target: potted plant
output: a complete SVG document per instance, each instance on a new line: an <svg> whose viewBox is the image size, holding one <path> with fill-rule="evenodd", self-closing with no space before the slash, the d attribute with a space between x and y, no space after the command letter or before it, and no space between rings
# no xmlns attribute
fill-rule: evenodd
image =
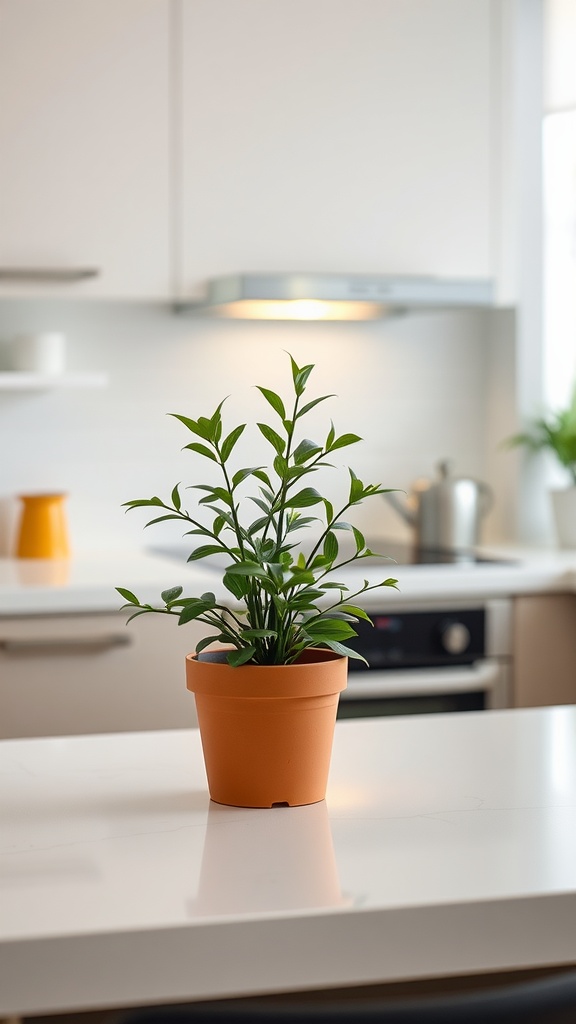
<svg viewBox="0 0 576 1024"><path fill-rule="evenodd" d="M524 446L532 453L544 450L551 451L556 460L567 472L571 482L569 486L550 490L551 498L559 545L564 548L576 548L576 385L568 406L544 417L536 418L532 423L529 430L513 436L506 443L509 447Z"/></svg>
<svg viewBox="0 0 576 1024"><path fill-rule="evenodd" d="M247 424L224 431L221 402L211 417L192 418L172 413L193 437L184 447L204 460L219 478L217 483L189 485L202 494L191 513L184 508L180 485L175 485L167 502L157 496L125 502L128 510L147 506L158 513L146 526L172 519L190 528L184 534L204 541L189 554L188 562L225 555L221 592L186 597L180 585L161 593L161 608L142 603L129 589L117 588L134 617L150 612L177 616L180 626L195 620L209 626L209 633L186 659L187 687L194 693L210 792L216 802L247 806L312 803L324 798L339 694L346 686L348 657L360 657L344 643L356 634L353 623L370 618L354 600L369 590L397 585L392 577L371 585L367 580L353 593L337 576L342 567L373 555L360 530L347 521L347 511L371 496L387 493L379 484L364 484L350 468L345 497L337 507L307 482L334 453L361 440L355 433L337 434L332 423L323 443L301 436L302 421L311 410L332 395L303 400L312 365L299 367L290 355L293 395L288 410L279 394L259 385L258 390L275 414L274 426L260 421L256 426L272 450L271 467L247 466L232 470L231 458ZM300 532L316 528L307 550L296 544ZM339 541L346 534L353 543L345 553ZM247 481L256 486L256 494L243 495ZM256 518L246 521L246 507L256 508Z"/></svg>

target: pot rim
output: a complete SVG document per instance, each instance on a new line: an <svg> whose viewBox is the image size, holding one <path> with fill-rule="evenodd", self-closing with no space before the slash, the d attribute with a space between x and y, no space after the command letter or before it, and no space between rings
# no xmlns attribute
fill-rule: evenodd
<svg viewBox="0 0 576 1024"><path fill-rule="evenodd" d="M319 648L309 648L304 651L302 660L288 665L245 665L233 667L226 663L199 661L195 651L186 656L186 672L187 688L193 692L242 698L252 697L265 698L317 696L338 693L345 689L347 684L348 658L329 649ZM234 648L217 648L216 651L227 651Z"/></svg>

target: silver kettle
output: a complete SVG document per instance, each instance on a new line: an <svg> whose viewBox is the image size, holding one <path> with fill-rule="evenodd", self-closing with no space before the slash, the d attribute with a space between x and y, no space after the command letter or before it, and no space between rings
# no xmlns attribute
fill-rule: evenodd
<svg viewBox="0 0 576 1024"><path fill-rule="evenodd" d="M390 503L416 531L415 541L418 547L426 549L459 550L473 548L478 544L481 518L492 508L493 496L488 485L470 478L451 476L451 463L446 459L438 464L438 477L435 481L417 480L406 500L400 500L393 491L384 496Z"/></svg>

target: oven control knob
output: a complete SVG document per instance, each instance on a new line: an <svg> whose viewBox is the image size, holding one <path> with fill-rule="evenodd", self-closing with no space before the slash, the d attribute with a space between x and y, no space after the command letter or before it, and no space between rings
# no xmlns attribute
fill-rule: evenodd
<svg viewBox="0 0 576 1024"><path fill-rule="evenodd" d="M449 621L442 624L440 631L440 641L443 649L448 653L452 655L458 655L464 653L470 644L471 636L469 629L464 623L457 621Z"/></svg>

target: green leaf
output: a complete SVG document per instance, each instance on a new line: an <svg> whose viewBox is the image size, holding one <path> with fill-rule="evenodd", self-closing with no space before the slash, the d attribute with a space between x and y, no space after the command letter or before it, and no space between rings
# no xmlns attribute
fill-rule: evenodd
<svg viewBox="0 0 576 1024"><path fill-rule="evenodd" d="M243 639L249 639L262 638L277 637L278 635L277 631L270 629L245 629L240 632Z"/></svg>
<svg viewBox="0 0 576 1024"><path fill-rule="evenodd" d="M202 416L198 421L197 421L185 416L177 414L169 414L178 420L192 432L206 440L211 441L212 439L212 426L211 421Z"/></svg>
<svg viewBox="0 0 576 1024"><path fill-rule="evenodd" d="M223 576L222 581L227 590L239 601L243 600L250 590L249 583L245 577L240 577L226 572Z"/></svg>
<svg viewBox="0 0 576 1024"><path fill-rule="evenodd" d="M258 532L266 527L270 521L270 515L266 515L254 521L251 525L249 529L249 533L250 537L254 537Z"/></svg>
<svg viewBox="0 0 576 1024"><path fill-rule="evenodd" d="M305 628L306 633L314 639L320 641L339 640L343 640L357 635L356 631L344 620L328 618L319 618L306 623Z"/></svg>
<svg viewBox="0 0 576 1024"><path fill-rule="evenodd" d="M263 435L275 449L279 455L282 455L285 449L286 445L285 441L268 425L263 423L258 423L257 425Z"/></svg>
<svg viewBox="0 0 576 1024"><path fill-rule="evenodd" d="M258 563L246 560L244 561L238 562L231 566L227 567L226 572L226 576L265 577L267 574L266 569Z"/></svg>
<svg viewBox="0 0 576 1024"><path fill-rule="evenodd" d="M334 440L335 436L335 430L333 422L331 422L331 426L326 439L325 446L326 450L329 451Z"/></svg>
<svg viewBox="0 0 576 1024"><path fill-rule="evenodd" d="M364 486L361 481L356 475L353 470L349 468L350 480L349 503L352 504L357 503L363 497L364 491Z"/></svg>
<svg viewBox="0 0 576 1024"><path fill-rule="evenodd" d="M208 609L205 602L198 599L192 599L183 608L179 616L179 625L185 624L197 618L204 613Z"/></svg>
<svg viewBox="0 0 576 1024"><path fill-rule="evenodd" d="M152 613L156 610L148 606L143 608L129 616L126 622L126 626L134 619L140 615L150 613Z"/></svg>
<svg viewBox="0 0 576 1024"><path fill-rule="evenodd" d="M215 443L217 439L216 435L217 433L217 420L216 422L211 418L203 417L199 417L197 424L202 430L206 431L204 436L213 443Z"/></svg>
<svg viewBox="0 0 576 1024"><path fill-rule="evenodd" d="M269 505L272 505L275 499L275 495L272 491L265 487L261 487L260 492L264 497L268 501Z"/></svg>
<svg viewBox="0 0 576 1024"><path fill-rule="evenodd" d="M232 479L232 488L234 489L243 481L250 476L254 475L255 467L246 467L248 468L239 469L234 475Z"/></svg>
<svg viewBox="0 0 576 1024"><path fill-rule="evenodd" d="M285 478L288 472L288 464L285 458L281 455L277 455L274 459L273 464L274 469L277 474L282 481Z"/></svg>
<svg viewBox="0 0 576 1024"><path fill-rule="evenodd" d="M285 475L285 480L288 482L292 482L298 479L302 476L317 471L317 465L307 467L302 465L302 466L293 465L288 467L287 471Z"/></svg>
<svg viewBox="0 0 576 1024"><path fill-rule="evenodd" d="M263 482L269 489L272 485L268 475L262 470L255 470L253 474L256 478Z"/></svg>
<svg viewBox="0 0 576 1024"><path fill-rule="evenodd" d="M328 499L324 499L324 503L326 514L326 519L328 524L332 524L331 523L334 517L334 513L333 506Z"/></svg>
<svg viewBox="0 0 576 1024"><path fill-rule="evenodd" d="M225 522L231 529L235 531L235 525L234 520L231 514L224 510L217 507L217 506L208 505L205 506L215 513L218 517L222 518ZM196 531L188 531L191 533Z"/></svg>
<svg viewBox="0 0 576 1024"><path fill-rule="evenodd" d="M357 660L359 660L368 665L367 660L360 654L356 651L344 645L337 641L326 641L326 646L327 646L336 653Z"/></svg>
<svg viewBox="0 0 576 1024"><path fill-rule="evenodd" d="M179 483L173 489L171 495L171 500L174 508L179 511L181 507L181 500L179 492Z"/></svg>
<svg viewBox="0 0 576 1024"><path fill-rule="evenodd" d="M287 499L285 503L285 508L297 508L308 507L319 503L324 500L317 490L311 487L303 489Z"/></svg>
<svg viewBox="0 0 576 1024"><path fill-rule="evenodd" d="M292 588L315 583L315 578L312 572L304 570L296 569L287 581L282 588L282 592L287 592Z"/></svg>
<svg viewBox="0 0 576 1024"><path fill-rule="evenodd" d="M252 496L251 495L250 500L256 504L262 511L266 513L266 520L269 521L271 513L270 504L259 498Z"/></svg>
<svg viewBox="0 0 576 1024"><path fill-rule="evenodd" d="M227 655L228 664L233 667L238 667L250 661L256 652L256 648L251 645L238 650L230 651Z"/></svg>
<svg viewBox="0 0 576 1024"><path fill-rule="evenodd" d="M360 436L352 433L348 433L342 435L331 442L330 446L327 445L327 450L332 451L358 442L362 440Z"/></svg>
<svg viewBox="0 0 576 1024"><path fill-rule="evenodd" d="M180 597L183 592L183 588L181 586L177 586L164 591L161 594L161 598L164 603L168 604L173 601Z"/></svg>
<svg viewBox="0 0 576 1024"><path fill-rule="evenodd" d="M299 529L308 527L311 523L318 522L318 517L299 517L290 522L287 528L287 532L291 532Z"/></svg>
<svg viewBox="0 0 576 1024"><path fill-rule="evenodd" d="M225 520L221 515L217 515L214 520L212 527L212 531L215 536L219 536L223 529L225 525Z"/></svg>
<svg viewBox="0 0 576 1024"><path fill-rule="evenodd" d="M168 514L157 517L151 520L146 523L144 529L152 525L169 520L177 520L182 521L182 516L174 513Z"/></svg>
<svg viewBox="0 0 576 1024"><path fill-rule="evenodd" d="M203 638L196 644L195 653L198 655L208 646L213 643L221 640L221 635L219 634Z"/></svg>
<svg viewBox="0 0 576 1024"><path fill-rule="evenodd" d="M322 452L322 448L315 442L309 439L303 439L294 451L293 455L294 461L296 465L301 465L318 453Z"/></svg>
<svg viewBox="0 0 576 1024"><path fill-rule="evenodd" d="M257 386L258 389L281 418L283 421L286 417L286 411L282 399L274 392L261 386Z"/></svg>
<svg viewBox="0 0 576 1024"><path fill-rule="evenodd" d="M332 397L337 397L331 394L317 398L309 402L302 407L297 414L297 419L298 419L305 415L313 408L318 404Z"/></svg>
<svg viewBox="0 0 576 1024"><path fill-rule="evenodd" d="M235 445L245 428L246 424L240 425L230 432L223 442L221 448L221 457L223 464L227 461Z"/></svg>
<svg viewBox="0 0 576 1024"><path fill-rule="evenodd" d="M295 385L297 377L300 372L300 369L296 363L294 359L290 353L288 353L290 359L291 365L292 374L293 382Z"/></svg>
<svg viewBox="0 0 576 1024"><path fill-rule="evenodd" d="M307 606L314 607L314 602L319 598L324 596L323 590L311 587L306 587L305 589L299 592L290 599L290 607L295 609Z"/></svg>
<svg viewBox="0 0 576 1024"><path fill-rule="evenodd" d="M293 380L296 395L299 396L304 392L307 380L314 367L312 363L301 368L299 368L291 355L290 356Z"/></svg>
<svg viewBox="0 0 576 1024"><path fill-rule="evenodd" d="M139 606L140 604L139 599L130 591L124 588L116 587L115 589L125 601L131 604Z"/></svg>
<svg viewBox="0 0 576 1024"><path fill-rule="evenodd" d="M188 562L198 560L213 554L222 553L224 549L222 545L214 545L210 544L208 545L204 545L196 549L189 555L187 560Z"/></svg>
<svg viewBox="0 0 576 1024"><path fill-rule="evenodd" d="M337 538L331 531L326 536L323 547L323 553L325 558L332 564L337 557L339 549Z"/></svg>
<svg viewBox="0 0 576 1024"><path fill-rule="evenodd" d="M166 507L163 501L159 497L155 496L149 499L139 499L133 500L123 503L121 507L126 507L129 509L138 507L155 506Z"/></svg>
<svg viewBox="0 0 576 1024"><path fill-rule="evenodd" d="M360 530L355 527L352 527L352 531L354 536L357 550L357 554L364 549L366 544L365 539L363 535Z"/></svg>
<svg viewBox="0 0 576 1024"><path fill-rule="evenodd" d="M217 462L217 457L215 453L211 450L205 446L201 444L196 442L192 442L185 446L184 445L184 450L192 450L213 461Z"/></svg>
<svg viewBox="0 0 576 1024"><path fill-rule="evenodd" d="M320 553L315 556L310 564L309 568L313 570L324 569L331 564L330 560L322 553Z"/></svg>
<svg viewBox="0 0 576 1024"><path fill-rule="evenodd" d="M205 485L193 485L194 489L198 489L207 492L206 496L199 500L199 504L205 504L214 500L219 500L232 507L233 505L233 501L232 497L228 491L221 487L212 487Z"/></svg>
<svg viewBox="0 0 576 1024"><path fill-rule="evenodd" d="M222 429L221 410L225 400L225 398L218 406L210 421L212 432L212 436L214 443L218 443L221 437Z"/></svg>
<svg viewBox="0 0 576 1024"><path fill-rule="evenodd" d="M344 604L340 606L340 610L348 614L372 624L372 620L365 610L353 604Z"/></svg>

